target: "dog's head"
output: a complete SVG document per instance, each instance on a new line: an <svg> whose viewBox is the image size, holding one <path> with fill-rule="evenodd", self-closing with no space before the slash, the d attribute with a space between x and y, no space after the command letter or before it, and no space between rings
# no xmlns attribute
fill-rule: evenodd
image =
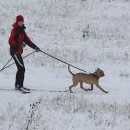
<svg viewBox="0 0 130 130"><path fill-rule="evenodd" d="M99 78L105 76L104 71L98 68L97 69L94 73L95 76Z"/></svg>

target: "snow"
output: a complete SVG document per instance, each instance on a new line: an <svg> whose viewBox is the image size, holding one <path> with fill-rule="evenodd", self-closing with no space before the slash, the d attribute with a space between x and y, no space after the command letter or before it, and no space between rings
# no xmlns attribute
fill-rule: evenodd
<svg viewBox="0 0 130 130"><path fill-rule="evenodd" d="M2 68L10 58L9 51L8 39L10 32L12 23L13 23L17 14L22 14L25 18L26 31L34 42L44 51L66 62L85 70L89 73L94 72L96 68L100 68L104 70L105 76L100 79L100 86L110 92L106 94L102 92L94 86L94 90L90 92L86 92L77 87L73 88L74 93L72 95L68 92L51 92L52 90L57 91L63 91L68 89L72 82L71 79L72 77L68 70L66 65L42 53L36 53L24 59L26 70L24 86L29 88L39 90L28 94L24 94L8 89L13 89L15 80L16 66L13 65L0 73L0 130L30 130L34 129L39 130L86 130L84 129L93 130L130 130L130 88L129 84L130 80L130 43L129 45L130 37L130 16L129 12L130 0L114 0L109 2L109 0L97 0L89 1L71 0L67 1L63 0L43 0L45 1L37 0L32 0L28 1L22 0L17 1L15 0L10 1L4 0L6 1L0 1L0 37L1 41L0 48L0 68ZM89 36L85 38L82 37L82 32L89 24ZM25 46L23 56L33 51L33 50ZM71 67L71 71L74 73L81 72L78 70ZM89 85L84 84L84 87L89 88Z"/></svg>

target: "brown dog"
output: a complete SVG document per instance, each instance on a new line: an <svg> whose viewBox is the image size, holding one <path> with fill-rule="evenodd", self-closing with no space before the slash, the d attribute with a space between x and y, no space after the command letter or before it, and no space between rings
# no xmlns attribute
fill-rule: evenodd
<svg viewBox="0 0 130 130"><path fill-rule="evenodd" d="M105 77L103 70L99 69L99 68L93 73L88 74L84 73L78 73L74 74L70 71L70 67L68 65L68 69L71 74L72 74L73 78L73 83L69 88L69 89L72 94L72 87L74 87L78 85L79 82L80 84L80 88L86 91L90 91L94 89L93 88L94 85L99 88L102 92L107 93L108 93L108 92L104 90L104 89L99 86L99 78L103 77L104 75ZM91 87L92 88L88 89L83 88L83 82L91 85Z"/></svg>

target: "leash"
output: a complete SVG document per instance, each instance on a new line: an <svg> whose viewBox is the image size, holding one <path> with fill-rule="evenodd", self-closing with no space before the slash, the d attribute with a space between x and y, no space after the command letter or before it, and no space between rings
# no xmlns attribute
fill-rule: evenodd
<svg viewBox="0 0 130 130"><path fill-rule="evenodd" d="M65 64L67 64L67 65L82 71L86 73L86 71L71 64L66 62L43 51L41 49L40 52L54 59L57 60ZM0 69L0 72L13 65L13 64L15 64L15 62L12 63L13 63L8 65L8 63L12 60L12 58L8 60L8 62L2 67L2 69ZM35 53L36 51L34 51L32 52L23 57L23 59L33 54L33 53ZM8 66L7 66L8 65Z"/></svg>
<svg viewBox="0 0 130 130"><path fill-rule="evenodd" d="M39 51L46 55L48 55L48 56L53 58L63 63L75 68L84 72L86 72L86 71L73 65L66 62L62 60L51 55L41 50Z"/></svg>

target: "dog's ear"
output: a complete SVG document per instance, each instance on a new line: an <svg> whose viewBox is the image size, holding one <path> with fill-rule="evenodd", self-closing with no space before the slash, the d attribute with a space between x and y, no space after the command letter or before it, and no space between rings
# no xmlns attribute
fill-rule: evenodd
<svg viewBox="0 0 130 130"><path fill-rule="evenodd" d="M100 68L97 68L97 70L100 70Z"/></svg>
<svg viewBox="0 0 130 130"><path fill-rule="evenodd" d="M98 68L96 68L96 71L101 70Z"/></svg>

